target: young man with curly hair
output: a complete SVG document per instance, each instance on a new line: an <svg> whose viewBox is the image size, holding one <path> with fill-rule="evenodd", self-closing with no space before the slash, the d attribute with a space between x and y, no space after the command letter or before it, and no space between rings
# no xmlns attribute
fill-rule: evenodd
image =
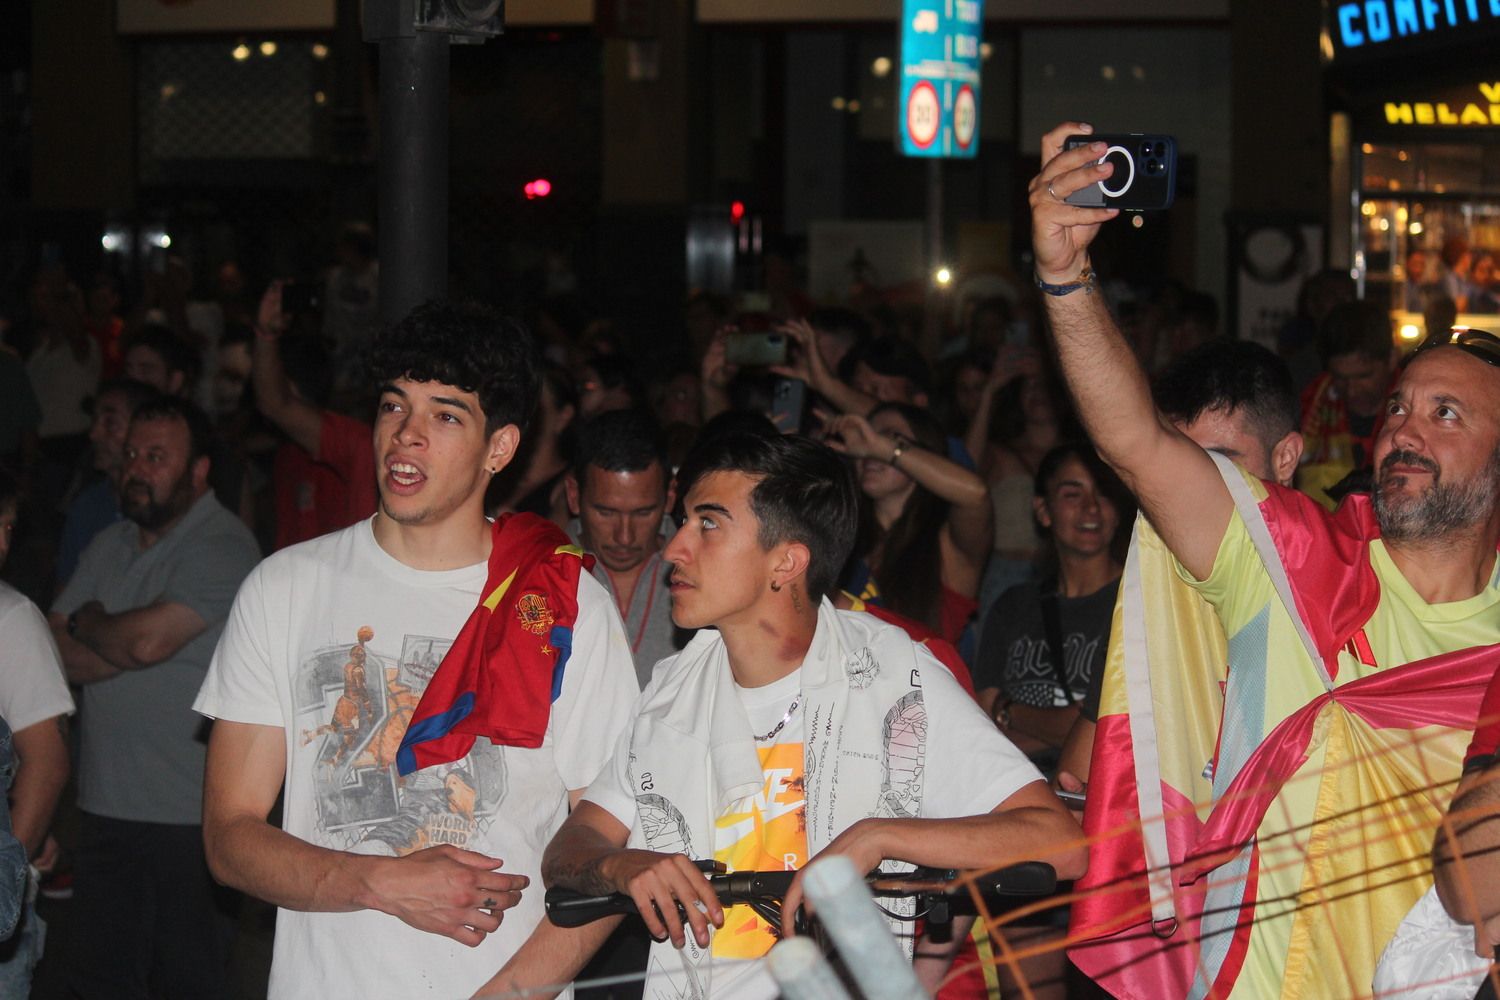
<svg viewBox="0 0 1500 1000"><path fill-rule="evenodd" d="M539 394L535 346L523 329L479 308L430 302L375 340L372 367L381 389L373 439L380 505L373 517L267 558L242 588L196 708L216 720L209 749L204 812L207 855L217 879L280 906L269 992L272 997L382 996L455 998L471 992L524 941L542 915L539 870L542 848L608 757L637 692L630 651L612 603L561 530L528 514L487 522L482 505L489 479L513 459ZM284 791L284 818L280 829L266 819ZM521 711L514 694L532 696Z"/></svg>

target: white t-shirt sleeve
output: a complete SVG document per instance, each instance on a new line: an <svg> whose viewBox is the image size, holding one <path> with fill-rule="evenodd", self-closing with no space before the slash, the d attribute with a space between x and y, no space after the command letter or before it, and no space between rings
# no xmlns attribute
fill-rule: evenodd
<svg viewBox="0 0 1500 1000"><path fill-rule="evenodd" d="M200 714L225 721L282 727L286 727L268 638L272 633L265 603L266 564L262 563L244 582L235 598L202 686L193 707Z"/></svg>
<svg viewBox="0 0 1500 1000"><path fill-rule="evenodd" d="M918 648L917 654L921 671L923 699L928 714L928 741L926 763L927 785L923 793L922 812L923 818L952 818L987 814L1027 784L1044 778L1027 757L1008 740L946 669L924 649Z"/></svg>
<svg viewBox="0 0 1500 1000"><path fill-rule="evenodd" d="M37 607L19 594L11 593L0 611L0 687L0 713L12 730L18 732L44 720L73 713L74 706L65 681L60 656L48 625Z"/></svg>
<svg viewBox="0 0 1500 1000"><path fill-rule="evenodd" d="M628 769L633 727L628 726L620 735L611 758L597 777L588 787L583 799L605 810L626 827L633 829L636 819L637 807Z"/></svg>
<svg viewBox="0 0 1500 1000"><path fill-rule="evenodd" d="M588 573L580 573L578 591L578 613L574 624L570 657L564 673L562 693L554 705L550 721L557 770L566 787L573 790L589 787L607 762L621 734L633 719L638 690L633 658L615 605L606 590Z"/></svg>

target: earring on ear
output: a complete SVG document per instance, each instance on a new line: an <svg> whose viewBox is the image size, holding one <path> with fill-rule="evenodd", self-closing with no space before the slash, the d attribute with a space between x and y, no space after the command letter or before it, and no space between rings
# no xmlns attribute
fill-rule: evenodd
<svg viewBox="0 0 1500 1000"><path fill-rule="evenodd" d="M781 592L782 586L773 580L770 584L770 589L774 592Z"/></svg>

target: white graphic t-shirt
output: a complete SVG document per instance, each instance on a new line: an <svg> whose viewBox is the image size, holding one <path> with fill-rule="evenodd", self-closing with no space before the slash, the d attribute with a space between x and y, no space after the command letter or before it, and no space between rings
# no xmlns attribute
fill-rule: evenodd
<svg viewBox="0 0 1500 1000"><path fill-rule="evenodd" d="M1042 778L1033 766L998 730L946 669L934 662L921 674L922 688L905 696L886 713L887 804L893 815L946 818L987 813L1025 785ZM805 785L806 702L802 702L774 738L756 741L765 784L754 794L735 802L715 819L712 856L732 870L773 870L802 867L808 860ZM691 842L688 830L698 827L672 803L645 786L646 775L631 776L631 732L622 734L613 759L584 796L627 826L648 828L655 849L678 849L697 859L708 852ZM761 959L775 941L764 923L744 906L726 909L724 928L712 931L709 966L701 987L714 1000L773 1000L779 991ZM758 689L734 686L755 736L765 736L778 724L802 689L802 670ZM696 990L669 953L670 945L652 947L644 1000L688 1000ZM680 834L663 836L661 828L675 826ZM697 949L689 935L687 947Z"/></svg>
<svg viewBox="0 0 1500 1000"><path fill-rule="evenodd" d="M529 875L532 884L495 932L475 950L372 909L343 914L279 911L269 993L273 997L466 997L498 970L543 916L540 852L567 814L567 792L590 784L629 720L637 690L632 657L608 594L587 573L581 574L572 652L541 748L497 747L480 738L465 759L399 777L394 756L423 690L477 602L486 579L485 564L444 572L414 571L387 554L374 540L370 520L282 551L267 559L245 580L194 708L212 718L284 728L287 758L283 825L286 832L322 847L394 858L446 843L504 859L504 871Z"/></svg>

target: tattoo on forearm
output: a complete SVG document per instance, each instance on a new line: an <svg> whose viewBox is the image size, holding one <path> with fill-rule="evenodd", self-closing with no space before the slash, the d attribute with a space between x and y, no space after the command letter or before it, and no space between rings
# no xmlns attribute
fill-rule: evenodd
<svg viewBox="0 0 1500 1000"><path fill-rule="evenodd" d="M595 858L585 861L556 863L551 867L550 880L553 884L561 885L581 893L596 895L607 895L616 892L616 887L605 878L600 869L601 858Z"/></svg>

